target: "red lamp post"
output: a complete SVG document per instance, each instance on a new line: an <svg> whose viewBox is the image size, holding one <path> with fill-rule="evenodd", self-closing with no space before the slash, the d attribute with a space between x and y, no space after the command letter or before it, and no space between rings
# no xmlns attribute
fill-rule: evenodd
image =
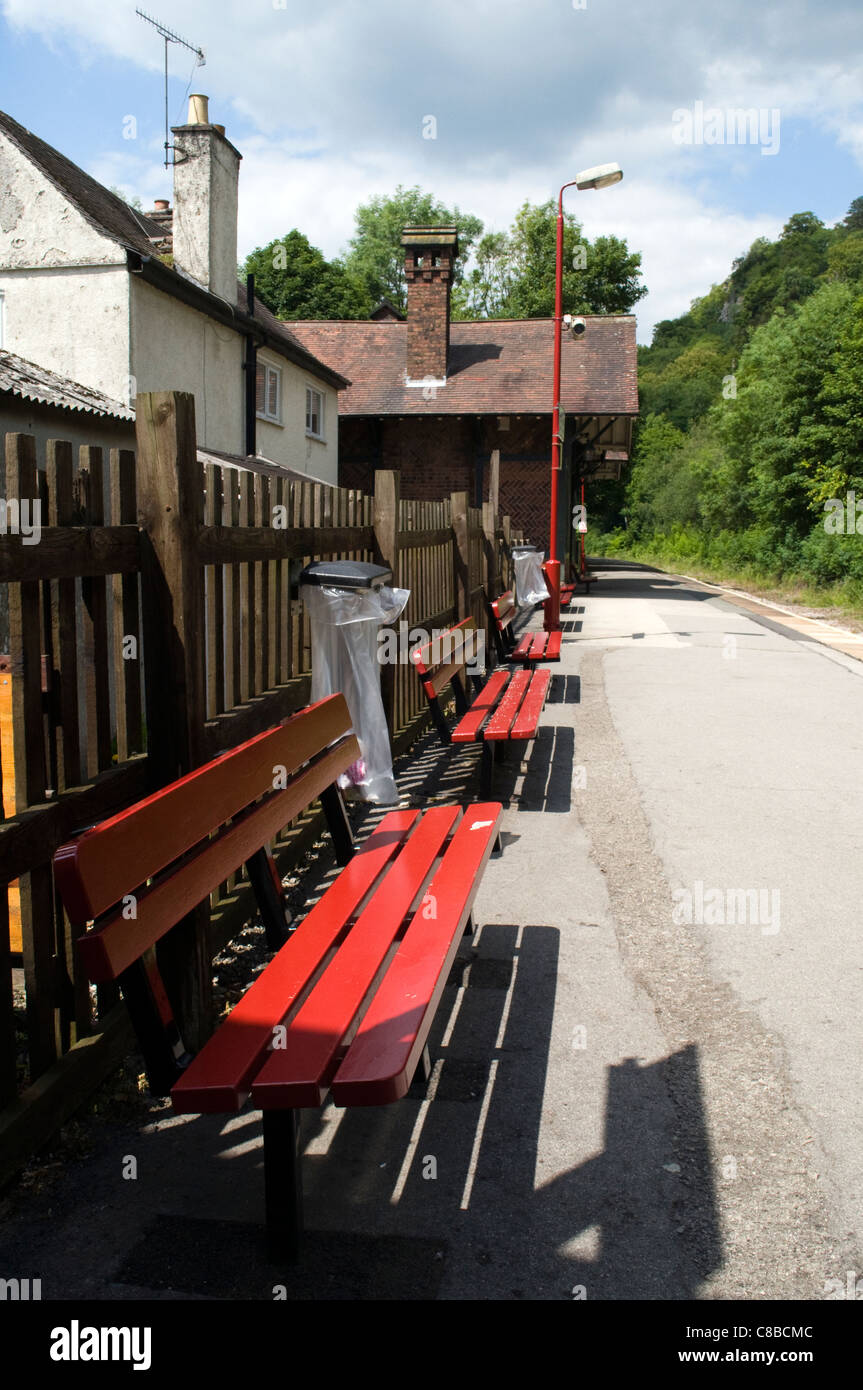
<svg viewBox="0 0 863 1390"><path fill-rule="evenodd" d="M560 630L560 598L562 561L558 558L558 500L562 442L560 414L561 370L563 243L564 239L563 192L567 187L576 186L579 190L598 189L619 181L624 176L618 164L606 164L581 172L576 179L564 184L559 191L556 242L553 391L549 559L544 567L549 595L544 606L544 628L548 631Z"/></svg>

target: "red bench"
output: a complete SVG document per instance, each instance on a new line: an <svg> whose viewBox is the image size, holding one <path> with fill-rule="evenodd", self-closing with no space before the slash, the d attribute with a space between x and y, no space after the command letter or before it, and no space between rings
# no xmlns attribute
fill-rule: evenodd
<svg viewBox="0 0 863 1390"><path fill-rule="evenodd" d="M336 778L360 756L344 696L334 694L79 836L55 853L55 878L74 928L90 927L76 945L92 981L118 980L133 1020L154 1094L171 1094L175 1112L234 1114L249 1100L263 1111L265 1197L270 1258L296 1257L302 1224L302 1184L298 1147L300 1110L322 1104L329 1092L337 1106L379 1105L404 1097L419 1066L428 1080L427 1038L460 938L471 926L471 907L489 855L498 842L500 804L392 811L356 849ZM270 943L279 950L194 1059L188 1057L159 973L154 946L165 934L243 863L247 866ZM283 893L267 842L320 797L342 872L287 938Z"/></svg>
<svg viewBox="0 0 863 1390"><path fill-rule="evenodd" d="M497 657L499 661L521 664L524 670L542 661L559 662L562 633L558 631L549 633L544 631L524 633L516 642L511 626L518 612L512 591L505 592L497 599L488 604Z"/></svg>
<svg viewBox="0 0 863 1390"><path fill-rule="evenodd" d="M444 744L482 742L482 796L491 796L495 750L513 743L532 740L536 735L539 720L547 696L551 673L547 670L528 669L516 672L504 669L495 670L488 678L474 676L475 698L469 703L466 688L466 669L477 657L477 630L474 618L468 618L427 643L413 649L411 656L430 706L435 725ZM454 728L450 730L439 701L440 692L451 685L459 718Z"/></svg>

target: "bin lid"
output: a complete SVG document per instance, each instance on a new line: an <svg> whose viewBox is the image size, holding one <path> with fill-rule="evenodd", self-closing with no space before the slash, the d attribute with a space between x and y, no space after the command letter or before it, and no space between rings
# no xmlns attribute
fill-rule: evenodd
<svg viewBox="0 0 863 1390"><path fill-rule="evenodd" d="M301 572L299 583L303 584L350 589L377 589L392 582L392 573L389 568L368 562L348 560L349 561L327 560L312 563Z"/></svg>
<svg viewBox="0 0 863 1390"><path fill-rule="evenodd" d="M530 553L536 553L540 552L540 547L536 545L527 543L520 543L512 546L511 551L513 556Z"/></svg>

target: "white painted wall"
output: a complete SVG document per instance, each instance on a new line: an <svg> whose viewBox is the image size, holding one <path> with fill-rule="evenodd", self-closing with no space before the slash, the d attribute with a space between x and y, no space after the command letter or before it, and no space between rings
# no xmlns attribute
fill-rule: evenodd
<svg viewBox="0 0 863 1390"><path fill-rule="evenodd" d="M65 268L7 272L0 269L0 285L5 301L4 348L32 362L98 390L114 400L128 404L129 353L128 272L123 268Z"/></svg>
<svg viewBox="0 0 863 1390"><path fill-rule="evenodd" d="M68 266L125 264L125 256L114 242L96 231L5 135L0 132L0 267L22 269L46 266Z"/></svg>
<svg viewBox="0 0 863 1390"><path fill-rule="evenodd" d="M197 441L201 446L244 455L244 341L241 335L132 275L130 279L131 297L131 367L139 392L170 390L188 391L194 393Z"/></svg>
<svg viewBox="0 0 863 1390"><path fill-rule="evenodd" d="M4 296L4 348L124 402L127 398L129 366L128 280L123 249L96 231L29 162L6 137L0 134L0 289Z"/></svg>
<svg viewBox="0 0 863 1390"><path fill-rule="evenodd" d="M338 482L338 408L336 391L307 372L271 351L261 349L257 360L282 369L282 427L258 418L257 425L258 452L269 459L334 484ZM307 436L305 427L306 389L307 384L319 390L325 398L325 442Z"/></svg>

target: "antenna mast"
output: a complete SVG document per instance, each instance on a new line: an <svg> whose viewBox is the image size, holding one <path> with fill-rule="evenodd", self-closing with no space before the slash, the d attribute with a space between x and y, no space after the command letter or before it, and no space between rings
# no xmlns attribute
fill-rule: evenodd
<svg viewBox="0 0 863 1390"><path fill-rule="evenodd" d="M168 159L169 151L174 149L169 140L168 55L168 44L172 42L181 45L196 55L196 66L203 66L206 62L205 54L202 49L193 45L136 7L136 14L154 27L164 40L165 48L164 52L165 62L165 139L164 143L165 155L165 169L173 162Z"/></svg>

